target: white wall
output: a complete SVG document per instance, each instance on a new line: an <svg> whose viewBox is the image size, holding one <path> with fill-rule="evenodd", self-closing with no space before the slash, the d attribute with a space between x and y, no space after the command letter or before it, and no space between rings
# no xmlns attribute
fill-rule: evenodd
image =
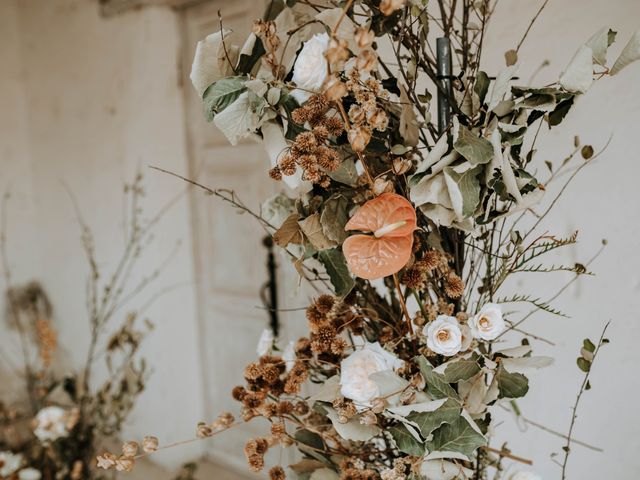
<svg viewBox="0 0 640 480"><path fill-rule="evenodd" d="M591 267L597 277L583 277L555 304L572 316L568 319L543 314L532 317L523 327L555 342L556 348L534 342L536 350L555 357L555 366L534 375L529 395L520 404L524 415L555 430L567 432L571 410L582 377L575 362L583 337L597 338L604 323L613 320L608 334L612 344L604 348L592 372L592 390L584 394L575 431L576 438L604 448L606 453L599 454L575 445L569 461L568 479L636 478L640 467L640 416L634 402L640 394L637 369L640 359L637 343L639 339L640 283L640 194L637 187L640 159L636 148L640 97L640 64L635 64L615 77L602 79L579 101L564 123L550 132L542 131L538 147L538 160L552 160L556 165L571 151L574 134L599 151L613 134L610 146L598 161L581 172L562 198L553 214L544 221L540 231L564 235L580 229L579 246L566 251L562 258L567 262L586 261L600 246L601 239L608 238L609 246ZM618 31L618 39L611 49L610 59L614 60L632 33L640 27L640 3L636 0L619 0L604 2L564 0L549 2L520 51L521 67L519 74L524 84L545 58L552 63L536 77L535 84L544 85L556 79L579 45L604 25ZM515 46L542 1L501 1L489 31L482 67L493 75L504 66L503 52ZM533 428L521 435L510 418L505 418L495 443L508 439L513 452L534 460L534 467L545 479L560 478L560 468L549 458L552 452L562 453L562 440ZM559 274L521 274L518 289L541 294L544 299L554 293L569 277ZM557 185L549 190L550 198L557 190Z"/></svg>
<svg viewBox="0 0 640 480"><path fill-rule="evenodd" d="M42 282L56 307L55 321L70 367L79 365L85 360L88 326L83 293L88 271L81 248L80 231L63 181L76 196L86 220L95 233L100 268L105 274L111 271L122 249L123 182L130 180L138 168L144 172L147 195L145 213L149 217L184 187L177 180L145 168L151 164L178 171L186 171L182 90L183 80L179 67L181 47L178 15L165 8L150 8L107 19L99 18L97 2L82 0L3 0L0 4L0 156L0 189L12 191L13 199L9 204L8 245L16 283L36 279ZM195 424L203 418L201 367L195 346L197 333L193 284L189 208L185 197L159 223L153 245L146 249L138 269L139 277L152 272L180 240L182 246L157 283L129 307L141 306L151 294L168 286L183 283L187 284L162 296L146 314L158 326L145 343L144 352L154 372L126 430L125 436L158 435L163 442L192 437ZM198 454L198 448L174 449L157 458L170 466ZM11 353L11 346L3 344L3 352Z"/></svg>

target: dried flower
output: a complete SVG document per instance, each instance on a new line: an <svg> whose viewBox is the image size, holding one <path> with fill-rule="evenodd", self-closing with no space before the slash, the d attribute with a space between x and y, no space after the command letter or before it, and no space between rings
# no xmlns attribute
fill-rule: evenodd
<svg viewBox="0 0 640 480"><path fill-rule="evenodd" d="M197 424L196 435L199 438L205 438L210 437L212 436L214 432L211 426L210 426L204 422L200 422Z"/></svg>
<svg viewBox="0 0 640 480"><path fill-rule="evenodd" d="M138 443L134 441L130 441L125 443L122 445L122 453L124 457L135 457L138 451L139 447Z"/></svg>
<svg viewBox="0 0 640 480"><path fill-rule="evenodd" d="M379 8L383 15L388 16L397 10L403 7L405 3L405 0L381 0Z"/></svg>
<svg viewBox="0 0 640 480"><path fill-rule="evenodd" d="M151 436L145 436L142 443L142 447L144 452L147 453L153 452L157 450L158 449L159 441L157 437Z"/></svg>
<svg viewBox="0 0 640 480"><path fill-rule="evenodd" d="M109 452L105 452L97 457L97 467L103 469L108 470L116 465L117 456Z"/></svg>
<svg viewBox="0 0 640 480"><path fill-rule="evenodd" d="M118 471L122 471L131 472L133 469L135 462L136 461L132 458L126 457L119 457L115 462L115 469Z"/></svg>

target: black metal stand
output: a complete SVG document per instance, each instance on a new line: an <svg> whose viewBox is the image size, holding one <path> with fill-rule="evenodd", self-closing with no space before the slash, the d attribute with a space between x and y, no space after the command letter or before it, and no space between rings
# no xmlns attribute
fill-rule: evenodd
<svg viewBox="0 0 640 480"><path fill-rule="evenodd" d="M260 293L263 304L269 313L270 327L276 339L279 333L280 325L278 307L277 270L277 266L273 249L273 241L271 236L266 236L263 240L263 244L267 250L267 261L268 279L262 288Z"/></svg>

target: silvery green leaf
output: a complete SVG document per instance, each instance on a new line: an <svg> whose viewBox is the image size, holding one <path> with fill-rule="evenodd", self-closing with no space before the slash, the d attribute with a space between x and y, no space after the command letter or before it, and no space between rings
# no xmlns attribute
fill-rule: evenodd
<svg viewBox="0 0 640 480"><path fill-rule="evenodd" d="M261 122L260 115L256 112L257 108L250 97L248 92L245 91L230 105L221 112L216 115L214 119L215 124L227 138L232 145L236 145L239 139L244 138L257 130Z"/></svg>
<svg viewBox="0 0 640 480"><path fill-rule="evenodd" d="M507 146L502 156L502 163L501 167L502 177L504 183L507 191L516 201L518 203L522 203L522 196L518 188L518 187L515 175L511 166L510 155L510 146Z"/></svg>
<svg viewBox="0 0 640 480"><path fill-rule="evenodd" d="M226 41L232 30L225 29L223 32L219 31L209 35L205 39L198 42L190 74L190 78L195 89L201 97L209 86L220 79L234 74L232 66L227 59L227 54L232 63L236 63L239 52L237 47L228 45L226 51L223 47L223 36Z"/></svg>
<svg viewBox="0 0 640 480"><path fill-rule="evenodd" d="M334 375L334 376L325 381L320 387L316 393L309 398L309 403L312 404L317 401L321 401L326 402L333 403L334 400L340 396L340 378L338 375Z"/></svg>
<svg viewBox="0 0 640 480"><path fill-rule="evenodd" d="M392 436L399 450L410 455L419 457L425 453L425 446L417 440L408 430L404 424L398 424L389 428L388 431Z"/></svg>
<svg viewBox="0 0 640 480"><path fill-rule="evenodd" d="M448 140L448 136L444 133L437 141L433 148L429 151L424 160L418 164L417 168L415 173L421 173L425 171L435 164L446 154L449 149Z"/></svg>
<svg viewBox="0 0 640 480"><path fill-rule="evenodd" d="M488 104L489 111L493 111L494 109L503 99L508 90L511 79L515 74L517 70L517 64L506 68L499 73L493 85L489 99Z"/></svg>
<svg viewBox="0 0 640 480"><path fill-rule="evenodd" d="M480 187L478 176L481 172L483 167L480 165L463 173L457 173L454 168L448 167L444 169L444 176L453 208L459 219L468 218L474 213L479 203Z"/></svg>
<svg viewBox="0 0 640 480"><path fill-rule="evenodd" d="M261 97L268 91L268 85L261 79L257 78L255 79L249 80L244 83L246 87L257 95Z"/></svg>
<svg viewBox="0 0 640 480"><path fill-rule="evenodd" d="M464 417L460 416L451 423L446 423L434 431L432 440L426 442L427 450L430 451L458 452L471 459L476 449L487 444L485 437L481 434Z"/></svg>
<svg viewBox="0 0 640 480"><path fill-rule="evenodd" d="M424 460L420 466L420 474L430 480L458 480L470 478L473 473L472 471L460 465L444 459Z"/></svg>
<svg viewBox="0 0 640 480"><path fill-rule="evenodd" d="M354 160L352 158L348 158L343 160L337 170L328 173L329 177L334 180L349 186L356 186L358 181L359 176L357 170Z"/></svg>
<svg viewBox="0 0 640 480"><path fill-rule="evenodd" d="M422 213L431 220L438 226L449 227L453 226L457 219L457 216L453 209L437 204L424 204L419 207Z"/></svg>
<svg viewBox="0 0 640 480"><path fill-rule="evenodd" d="M502 359L501 363L508 372L525 374L532 370L544 368L552 364L553 364L553 358L544 356L537 356L533 357L509 358Z"/></svg>
<svg viewBox="0 0 640 480"><path fill-rule="evenodd" d="M562 87L569 92L580 93L585 93L591 85L593 81L593 53L590 47L582 45L575 54L566 68L560 77L559 82Z"/></svg>
<svg viewBox="0 0 640 480"><path fill-rule="evenodd" d="M432 412L412 413L406 417L410 421L415 423L418 427L423 437L426 439L430 437L431 433L445 423L453 423L460 415L462 407L457 401L448 398L445 403L439 408Z"/></svg>
<svg viewBox="0 0 640 480"><path fill-rule="evenodd" d="M532 351L532 347L529 345L521 345L517 347L513 347L499 350L496 353L509 357L515 358L522 357L526 355Z"/></svg>
<svg viewBox="0 0 640 480"><path fill-rule="evenodd" d="M493 155L493 150L491 144L486 138L476 136L465 127L465 126L460 125L457 139L454 144L454 148L457 152L474 165L484 164L489 162Z"/></svg>
<svg viewBox="0 0 640 480"><path fill-rule="evenodd" d="M486 376L484 371L480 371L479 373L467 380L462 380L458 382L458 388L459 394L464 403L466 409L473 414L479 414L486 410L486 405L485 400L488 387L485 378Z"/></svg>
<svg viewBox="0 0 640 480"><path fill-rule="evenodd" d="M281 93L281 89L277 87L270 87L267 93L267 97L266 97L268 102L271 106L275 106L280 101Z"/></svg>
<svg viewBox="0 0 640 480"><path fill-rule="evenodd" d="M209 86L203 93L203 100L205 109L205 113L208 121L213 120L214 116L224 110L239 98L241 94L247 90L247 77L234 76L220 79Z"/></svg>
<svg viewBox="0 0 640 480"><path fill-rule="evenodd" d="M438 374L433 371L433 367L424 356L418 356L416 360L427 385L427 391L432 397L436 399L449 397L450 398L459 399L457 392L446 381L443 376Z"/></svg>
<svg viewBox="0 0 640 480"><path fill-rule="evenodd" d="M474 355L470 358L450 361L443 365L447 365L444 371L444 377L447 382L452 383L456 383L462 380L467 380L476 375L481 370L477 362L478 356Z"/></svg>
<svg viewBox="0 0 640 480"><path fill-rule="evenodd" d="M331 421L335 430L340 436L346 440L357 441L367 441L380 433L380 428L374 425L365 425L360 423L359 414L349 419L348 423L340 423L338 420L338 414L334 408L326 407L328 417Z"/></svg>
<svg viewBox="0 0 640 480"><path fill-rule="evenodd" d="M640 59L640 30L635 32L620 54L619 56L610 70L610 75L614 75L618 73L628 65Z"/></svg>
<svg viewBox="0 0 640 480"><path fill-rule="evenodd" d="M591 49L593 54L593 61L601 66L605 66L608 47L615 41L616 32L615 32L607 27L604 27L599 30L585 43Z"/></svg>
<svg viewBox="0 0 640 480"><path fill-rule="evenodd" d="M481 103L484 102L487 93L489 88L490 81L488 75L482 71L478 71L476 78L476 81L474 85L474 92L478 97Z"/></svg>
<svg viewBox="0 0 640 480"><path fill-rule="evenodd" d="M498 369L495 376L498 382L499 394L499 398L518 398L524 396L528 392L529 386L527 377L519 373L511 373L507 371L503 365L499 365Z"/></svg>
<svg viewBox="0 0 640 480"><path fill-rule="evenodd" d="M436 410L442 406L448 399L443 397L442 399L412 404L393 407L386 409L397 415L406 416L413 412L417 413L426 412L432 412Z"/></svg>
<svg viewBox="0 0 640 480"><path fill-rule="evenodd" d="M443 174L425 176L415 185L410 188L410 198L413 203L418 206L428 204L441 205L452 210L452 206Z"/></svg>

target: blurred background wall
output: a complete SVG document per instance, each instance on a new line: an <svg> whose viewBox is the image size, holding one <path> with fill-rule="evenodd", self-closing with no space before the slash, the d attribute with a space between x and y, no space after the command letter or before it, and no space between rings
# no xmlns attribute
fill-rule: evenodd
<svg viewBox="0 0 640 480"><path fill-rule="evenodd" d="M226 179L214 166L230 153L220 144L199 145L207 132L217 135L193 110L187 67L193 50L193 22L199 19L216 31L216 9L234 8L235 21L249 26L257 3L245 2L246 11L224 2L199 2L199 6L181 12L161 6L133 9L104 19L97 2L89 0L1 0L0 11L0 188L11 193L7 213L9 259L16 283L36 279L42 282L54 302L56 321L69 366L81 364L87 352L81 347L88 333L83 289L88 271L81 250L79 226L65 185L73 192L88 224L94 229L101 266L109 271L122 247L122 186L139 170L144 171L147 196L145 211L150 215L185 188L179 181L147 170L149 164L180 172L200 173L208 182ZM541 342L536 349L557 359L553 367L534 376L530 395L520 404L525 416L557 431L566 431L580 376L575 363L582 337L596 337L605 321L612 319L611 339L592 375L593 389L584 396L575 437L606 449L604 455L576 446L571 461L571 478L634 478L640 469L640 415L634 405L640 391L637 379L640 292L640 196L637 192L638 154L634 148L640 104L640 65L636 64L615 78L596 83L563 124L540 142L538 156L558 162L570 152L574 134L599 150L613 134L608 150L572 184L544 228L563 236L580 227L580 244L565 256L564 261L586 261L606 237L610 245L591 267L599 275L576 282L558 305L572 316L568 320L539 314L527 326L557 344L553 348ZM220 210L203 210L200 195L184 195L159 224L155 243L145 252L140 273L153 270L178 241L182 245L154 289L181 285L159 298L147 314L158 326L143 348L154 372L125 433L137 437L151 432L166 441L191 437L194 425L218 410L217 400L225 403L237 372L224 374L227 356L251 358L262 323L253 309L258 295L243 300L239 315L254 323L237 331L232 347L206 325L223 325L228 316L215 316L216 304L207 303L216 291L202 287L212 269L233 269L233 265L211 264L214 243L207 243L221 227L212 219ZM550 61L533 82L539 86L556 79L579 45L603 25L621 32L611 54L615 56L640 23L640 1L585 2L581 0L551 0L522 47L520 77L525 83L544 60ZM503 52L514 47L542 2L531 0L501 0L489 31L482 69L494 74L503 67ZM560 450L563 440L531 427L522 436L516 423L506 414L497 427L498 440L509 438L514 453L534 459L534 469L545 478L558 478L559 470L549 455ZM171 450L154 458L171 469L209 448L206 444ZM520 280L544 298L556 292L552 281L531 276ZM236 466L242 461L239 440L209 450L237 451ZM0 328L0 347L9 354L14 347L11 336ZM259 280L264 271L254 256L248 269ZM247 145L245 151L253 163L263 152ZM262 192L273 188L266 177ZM3 381L0 393L12 387Z"/></svg>

